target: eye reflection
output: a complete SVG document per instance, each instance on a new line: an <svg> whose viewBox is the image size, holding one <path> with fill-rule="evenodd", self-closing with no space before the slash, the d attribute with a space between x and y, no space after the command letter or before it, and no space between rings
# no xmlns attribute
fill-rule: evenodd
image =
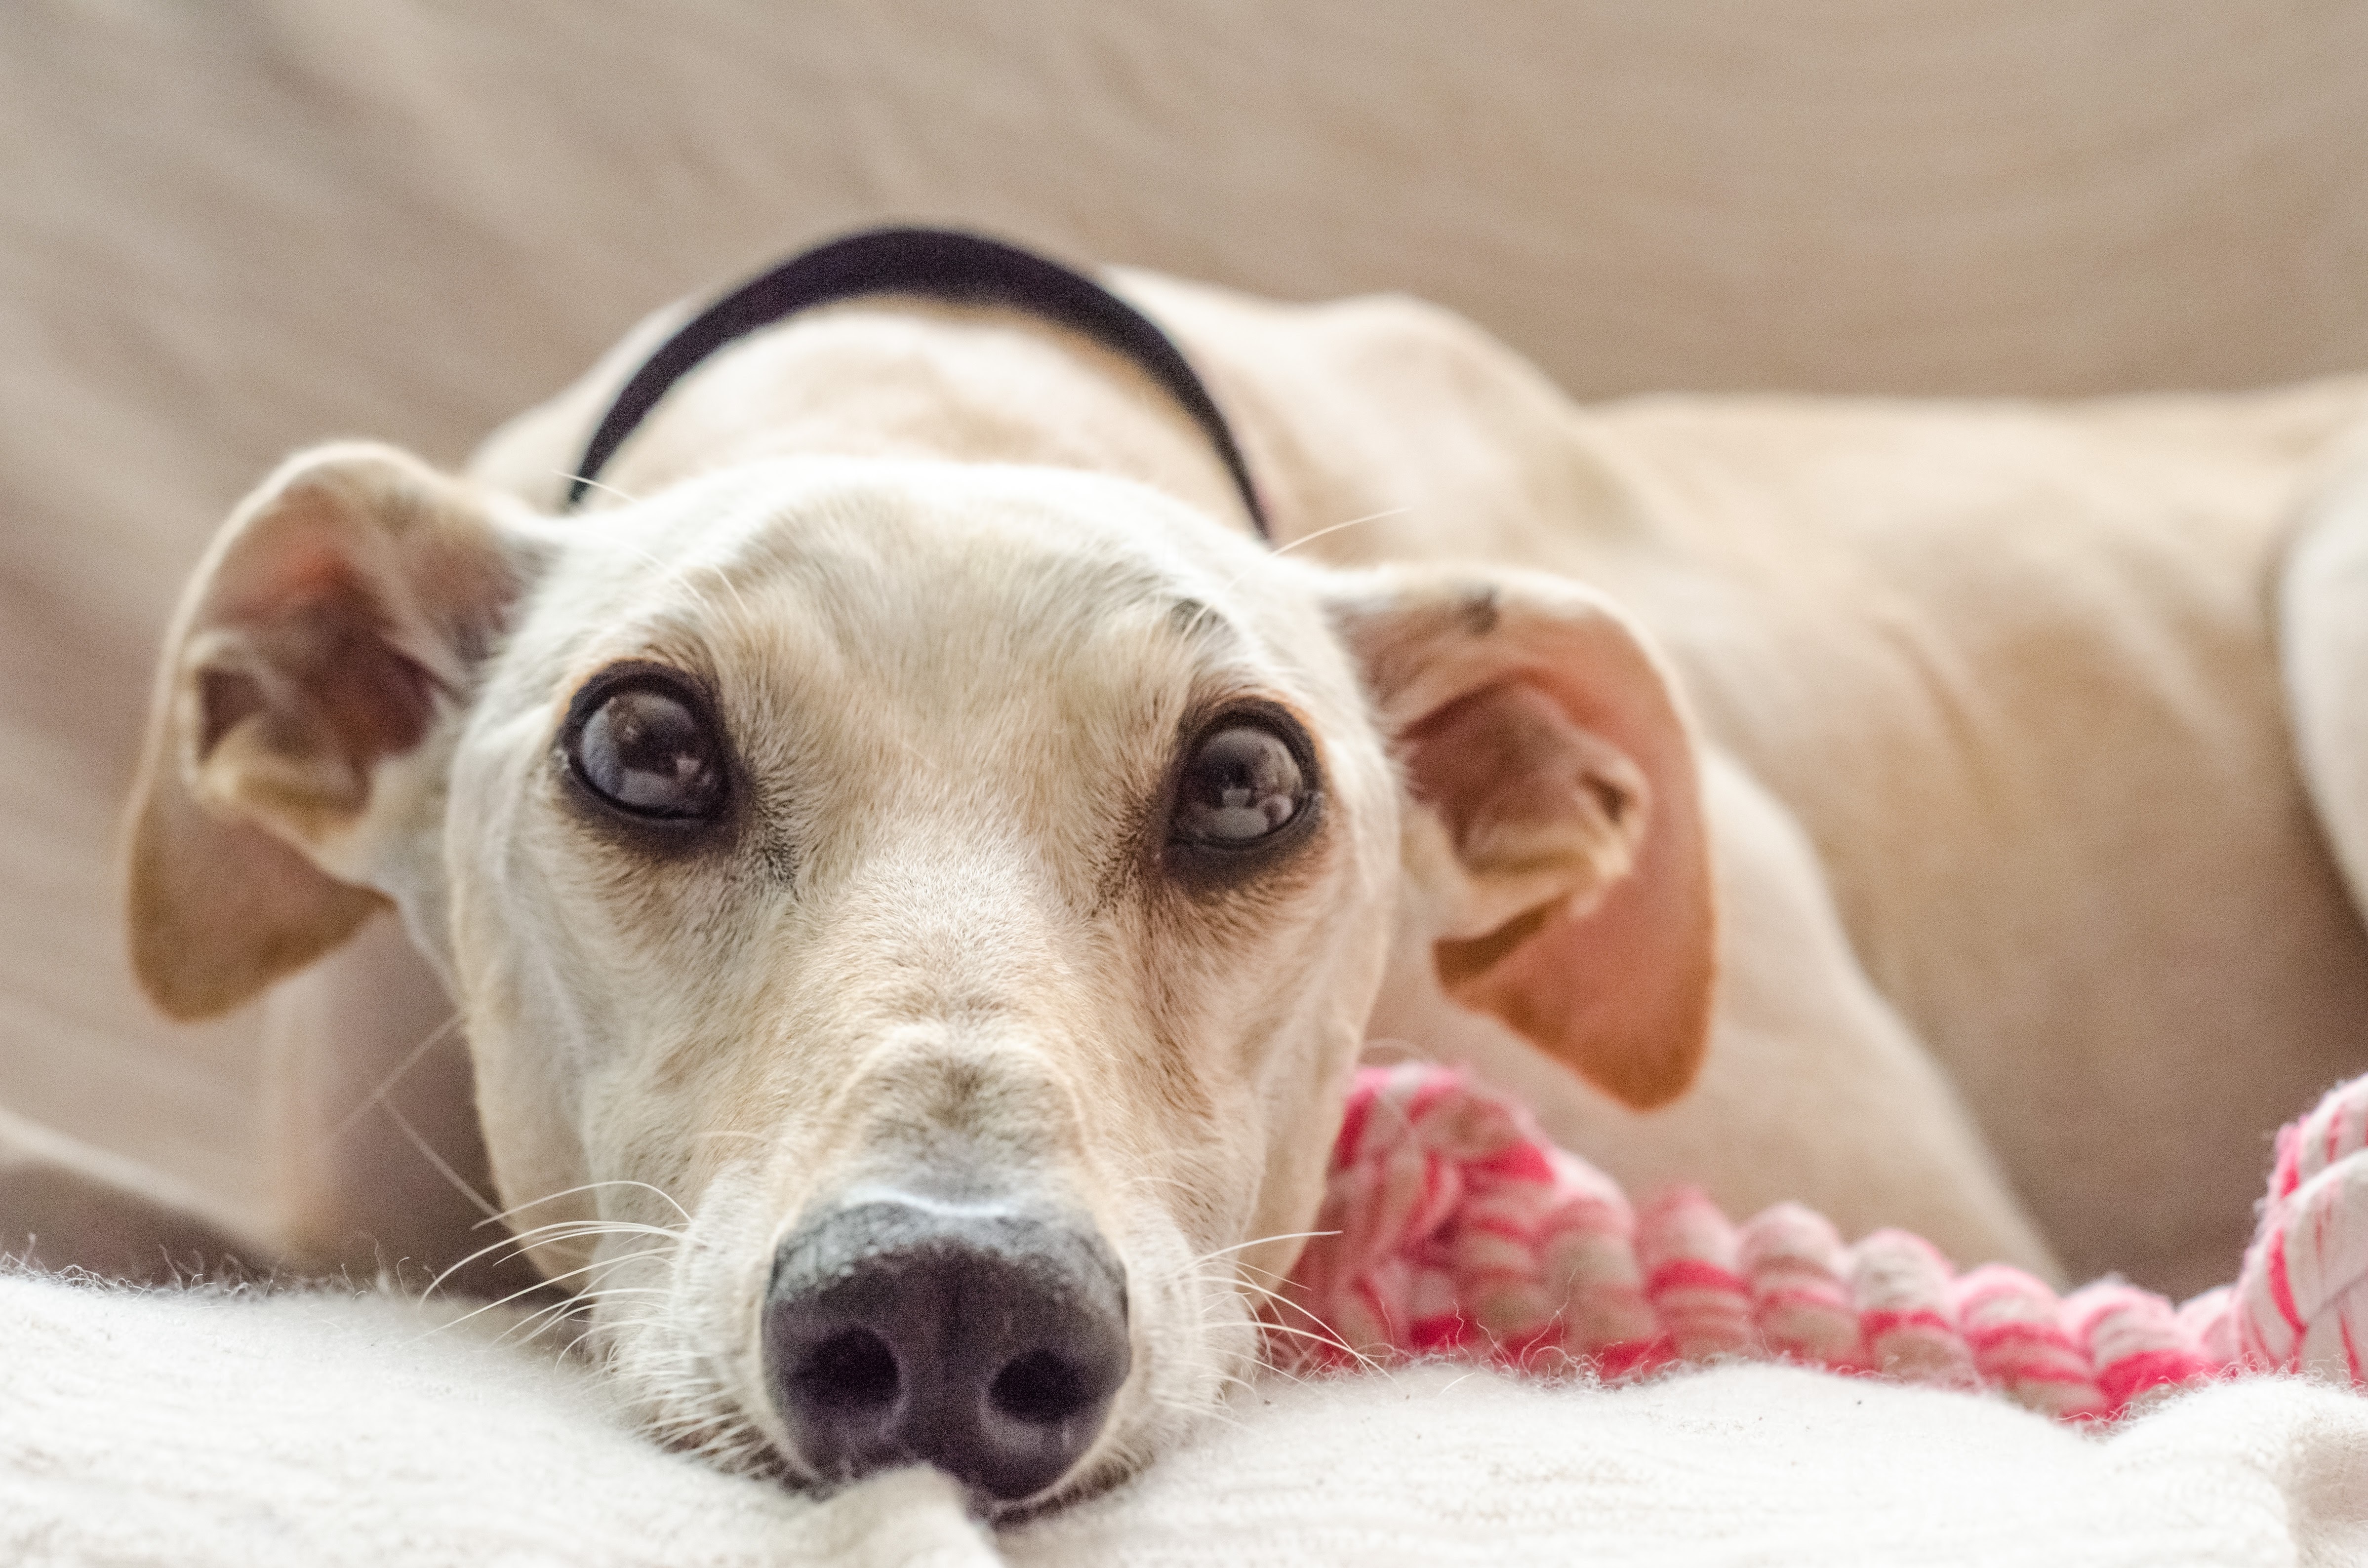
<svg viewBox="0 0 2368 1568"><path fill-rule="evenodd" d="M609 803L636 815L674 820L712 816L720 803L723 781L721 744L689 702L655 685L627 685L609 693L571 732L565 744L570 761L582 782Z"/></svg>
<svg viewBox="0 0 2368 1568"><path fill-rule="evenodd" d="M1179 841L1224 847L1246 847L1277 832L1304 810L1309 791L1304 770L1291 746L1269 726L1242 722L1217 729L1198 743L1184 769L1175 811L1174 834Z"/></svg>

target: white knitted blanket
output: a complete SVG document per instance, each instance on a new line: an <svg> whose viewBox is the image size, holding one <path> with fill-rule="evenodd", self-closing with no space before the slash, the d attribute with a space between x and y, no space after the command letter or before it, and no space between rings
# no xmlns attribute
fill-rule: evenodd
<svg viewBox="0 0 2368 1568"><path fill-rule="evenodd" d="M246 1568L564 1563L570 1568L791 1564L1055 1565L1656 1563L2216 1565L2368 1563L2368 1398L2295 1381L2261 1378L2180 1395L2100 1440L1993 1400L1761 1365L1724 1367L1617 1390L1525 1386L1486 1372L1437 1369L1258 1391L1132 1483L1064 1513L995 1535L965 1518L950 1487L928 1471L897 1471L818 1504L659 1451L625 1430L594 1379L541 1349L497 1343L486 1319L454 1329L409 1303L374 1298L120 1292L0 1276L0 1563Z"/></svg>

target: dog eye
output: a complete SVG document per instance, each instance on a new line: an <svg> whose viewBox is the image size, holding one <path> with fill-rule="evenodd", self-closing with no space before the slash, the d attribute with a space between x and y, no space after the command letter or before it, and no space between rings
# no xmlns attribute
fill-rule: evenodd
<svg viewBox="0 0 2368 1568"><path fill-rule="evenodd" d="M666 819L701 818L714 814L724 784L720 747L706 723L686 700L655 686L628 685L605 695L570 731L565 744L570 762L585 785L609 803L637 815Z"/></svg>
<svg viewBox="0 0 2368 1568"><path fill-rule="evenodd" d="M1183 770L1174 814L1174 836L1182 842L1218 847L1244 847L1265 839L1296 818L1307 806L1310 792L1304 770L1293 748L1269 727L1237 722L1216 728L1198 742Z"/></svg>

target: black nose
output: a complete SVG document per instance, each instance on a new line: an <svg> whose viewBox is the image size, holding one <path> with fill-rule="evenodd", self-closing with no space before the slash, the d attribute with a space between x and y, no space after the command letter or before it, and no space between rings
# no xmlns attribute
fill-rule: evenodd
<svg viewBox="0 0 2368 1568"><path fill-rule="evenodd" d="M899 1463L928 1462L997 1499L1017 1500L1044 1490L1065 1472L1094 1440L1131 1363L1122 1268L1093 1228L1002 1209L898 1199L842 1207L803 1224L780 1247L766 1306L766 1358L774 1400L803 1459L824 1477L845 1481Z"/></svg>

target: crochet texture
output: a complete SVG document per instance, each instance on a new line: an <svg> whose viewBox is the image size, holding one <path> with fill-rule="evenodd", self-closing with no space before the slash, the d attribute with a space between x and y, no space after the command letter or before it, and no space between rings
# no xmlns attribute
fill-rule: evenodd
<svg viewBox="0 0 2368 1568"><path fill-rule="evenodd" d="M1547 1374L1585 1370L1612 1381L1720 1358L1770 1358L1944 1386L1995 1388L2028 1407L2067 1420L2112 1419L2151 1390L2254 1370L2304 1371L2359 1383L2368 1319L2368 1076L2333 1089L2309 1115L2282 1130L2260 1222L2236 1281L2180 1304L2117 1280L2098 1281L2061 1298L2028 1272L1993 1263L1962 1273L1921 1237L1885 1229L1846 1245L1828 1221L1798 1204L1780 1203L1737 1226L1695 1188L1672 1188L1637 1209L1607 1176L1546 1141L1524 1108L1452 1069L1412 1063L1359 1072L1334 1153L1317 1232L1284 1290L1276 1350L1284 1360L1334 1366L1419 1356L1475 1359Z"/></svg>

